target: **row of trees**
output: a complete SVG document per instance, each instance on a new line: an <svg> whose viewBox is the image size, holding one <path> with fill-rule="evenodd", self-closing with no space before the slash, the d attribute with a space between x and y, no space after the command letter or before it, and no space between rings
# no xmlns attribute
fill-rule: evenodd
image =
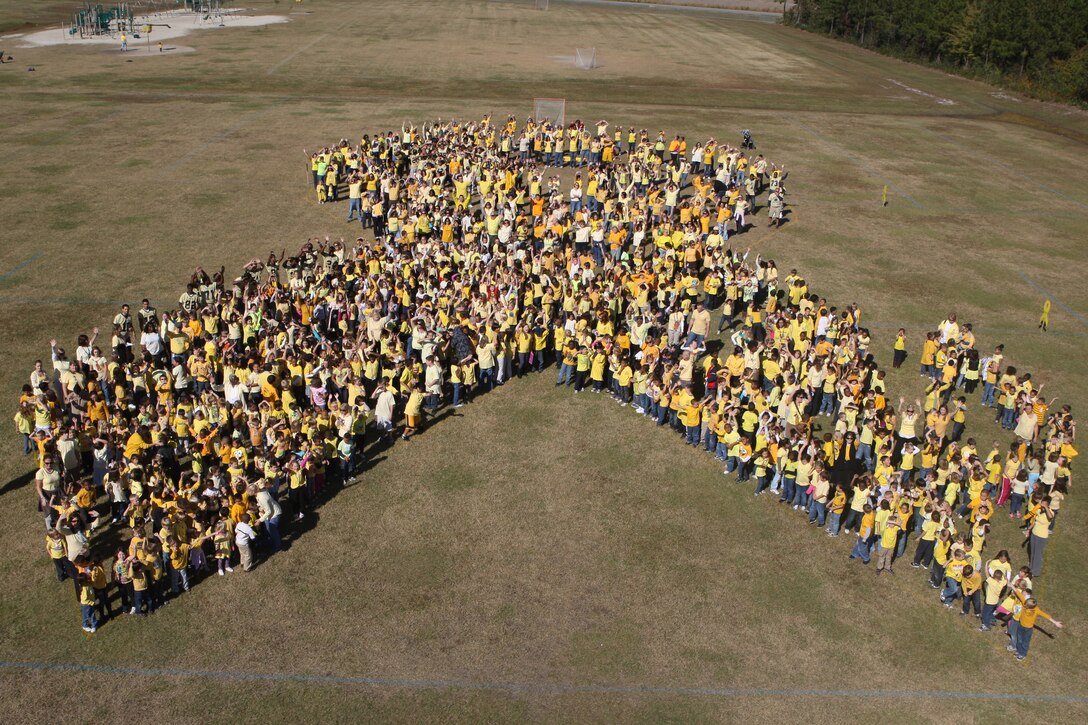
<svg viewBox="0 0 1088 725"><path fill-rule="evenodd" d="M1088 103L1088 0L796 0L786 14L786 23L856 42L861 45L978 74L1000 75L1004 81L1019 89L1083 104Z"/></svg>

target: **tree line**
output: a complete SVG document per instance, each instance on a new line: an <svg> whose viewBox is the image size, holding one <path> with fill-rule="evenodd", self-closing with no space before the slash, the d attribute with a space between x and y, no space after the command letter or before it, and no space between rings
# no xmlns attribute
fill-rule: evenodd
<svg viewBox="0 0 1088 725"><path fill-rule="evenodd" d="M910 59L933 63L962 73L1000 81L1006 85L1037 96L1088 105L1088 0L797 0L785 14L786 23Z"/></svg>

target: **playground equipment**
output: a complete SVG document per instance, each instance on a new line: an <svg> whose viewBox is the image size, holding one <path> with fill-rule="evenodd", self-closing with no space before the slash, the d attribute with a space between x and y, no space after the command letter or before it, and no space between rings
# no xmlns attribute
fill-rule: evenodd
<svg viewBox="0 0 1088 725"><path fill-rule="evenodd" d="M81 39L104 35L112 37L115 33L126 32L132 32L134 28L134 13L129 3L120 3L110 8L97 4L85 3L83 8L75 13L68 30L69 36L78 34Z"/></svg>
<svg viewBox="0 0 1088 725"><path fill-rule="evenodd" d="M170 24L160 23L146 23L139 28L143 33L146 39L148 52L150 52L151 35L154 27L163 27L170 28ZM162 44L160 41L159 46L160 53L162 51Z"/></svg>
<svg viewBox="0 0 1088 725"><path fill-rule="evenodd" d="M197 14L201 22L208 22L220 25L224 25L224 7L230 0L185 0L185 7L189 11Z"/></svg>

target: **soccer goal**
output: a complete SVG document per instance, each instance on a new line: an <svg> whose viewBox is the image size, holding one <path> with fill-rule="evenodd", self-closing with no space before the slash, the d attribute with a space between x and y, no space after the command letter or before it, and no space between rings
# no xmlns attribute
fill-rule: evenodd
<svg viewBox="0 0 1088 725"><path fill-rule="evenodd" d="M565 122L565 99L559 98L534 98L533 117L537 123L541 123L546 120L551 122L554 126L562 126Z"/></svg>
<svg viewBox="0 0 1088 725"><path fill-rule="evenodd" d="M549 8L549 0L536 0L536 10L547 11Z"/></svg>
<svg viewBox="0 0 1088 725"><path fill-rule="evenodd" d="M596 52L596 48L576 48L576 64L578 68L586 70L595 68L597 64Z"/></svg>

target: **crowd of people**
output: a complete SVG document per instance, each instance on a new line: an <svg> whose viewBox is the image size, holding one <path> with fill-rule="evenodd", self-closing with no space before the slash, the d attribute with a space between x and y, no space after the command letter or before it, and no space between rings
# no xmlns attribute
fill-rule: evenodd
<svg viewBox="0 0 1088 725"><path fill-rule="evenodd" d="M979 616L982 631L1006 624L1012 650L1023 659L1040 610L1031 587L1043 574L1043 553L1070 482L1075 425L1068 407L1053 412L1029 375L1002 369L1001 353L979 360L969 328L948 320L923 348L921 374L930 379L924 403L890 399L858 306L833 307L800 276L735 245L760 210L775 228L788 218L784 170L761 155L711 139L689 149L685 138L609 126L484 120L440 123L336 144L309 155L319 202L336 201L346 186L349 219L368 231L353 242L311 239L296 253L253 259L236 279L198 269L175 308L160 314L146 298L135 312L124 305L113 320L109 345L100 344L98 329L78 338L72 356L53 340L49 361L35 364L14 419L39 467L34 484L58 580L72 579L89 632L111 615L114 597L124 612L147 614L190 587L190 572L227 574L285 546L280 532L363 470L374 448L422 434L443 407L460 407L511 379L554 369L555 385L609 397L721 461L724 471L832 536L854 536L851 557L889 574L898 560L927 570L943 604ZM966 424L966 397L980 384L984 404L1013 410L1016 439L1008 451L980 449ZM1008 551L985 551L996 512L1005 504L1030 537L1030 565L1015 571ZM900 331L893 356L895 366L907 359L907 332Z"/></svg>

